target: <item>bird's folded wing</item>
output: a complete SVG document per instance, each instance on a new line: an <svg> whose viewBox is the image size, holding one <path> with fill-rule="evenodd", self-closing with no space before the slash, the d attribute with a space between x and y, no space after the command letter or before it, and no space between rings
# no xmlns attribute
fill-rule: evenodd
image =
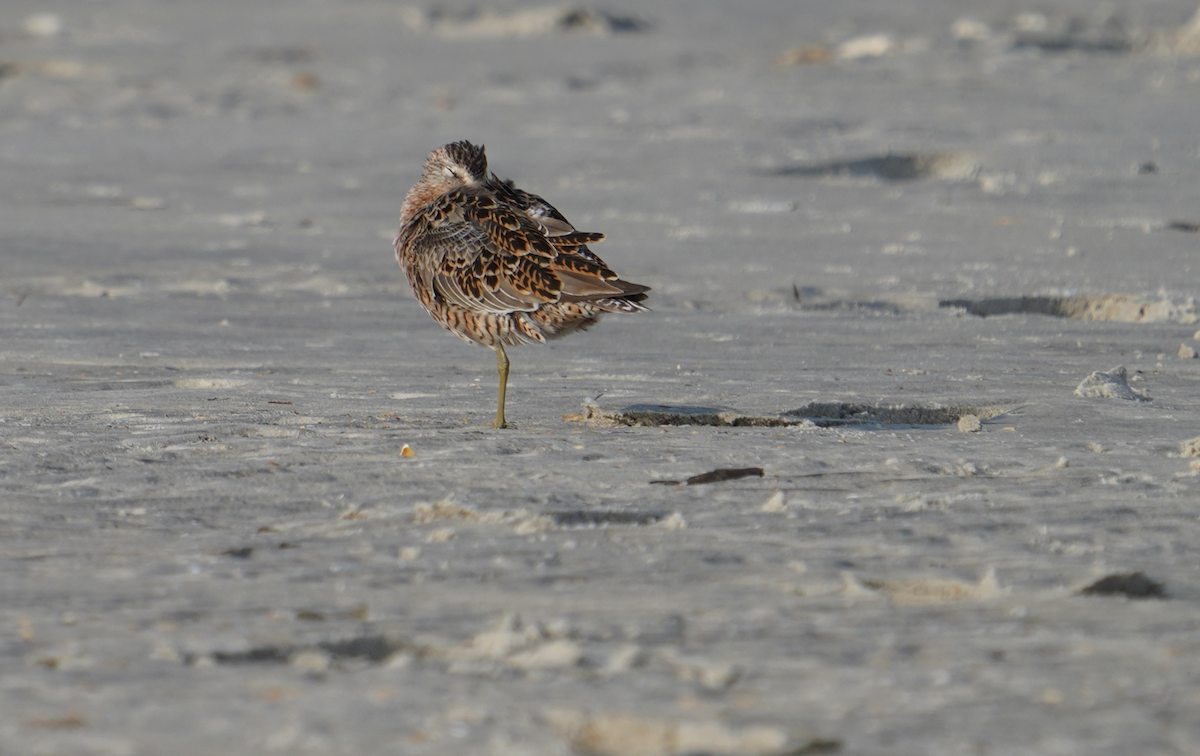
<svg viewBox="0 0 1200 756"><path fill-rule="evenodd" d="M547 303L598 299L628 294L613 272L585 246L603 238L603 234L578 232L562 221L571 231L550 235L541 221L487 194L461 191L451 193L426 211L419 221L423 227L404 240L426 267L423 272L436 296L466 309L500 314L517 311L532 311Z"/></svg>

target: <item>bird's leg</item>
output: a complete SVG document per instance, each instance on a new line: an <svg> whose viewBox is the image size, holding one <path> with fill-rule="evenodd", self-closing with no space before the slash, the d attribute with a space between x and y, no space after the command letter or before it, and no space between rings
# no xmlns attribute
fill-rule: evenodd
<svg viewBox="0 0 1200 756"><path fill-rule="evenodd" d="M502 344L498 343L494 348L496 352L498 361L499 383L498 409L496 418L493 428L500 429L510 427L505 421L505 405L506 387L509 371L509 361Z"/></svg>

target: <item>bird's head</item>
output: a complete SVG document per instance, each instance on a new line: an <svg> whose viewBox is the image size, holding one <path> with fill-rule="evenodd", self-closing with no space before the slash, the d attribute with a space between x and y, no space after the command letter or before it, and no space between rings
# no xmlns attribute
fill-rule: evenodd
<svg viewBox="0 0 1200 756"><path fill-rule="evenodd" d="M487 161L484 147L474 145L468 141L460 141L445 145L433 151L428 157L422 178L423 183L441 188L447 191L463 186L477 185L487 179Z"/></svg>

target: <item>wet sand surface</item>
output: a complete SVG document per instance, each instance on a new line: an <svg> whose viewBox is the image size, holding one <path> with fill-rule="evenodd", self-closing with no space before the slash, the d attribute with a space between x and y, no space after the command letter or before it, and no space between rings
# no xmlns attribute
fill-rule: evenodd
<svg viewBox="0 0 1200 756"><path fill-rule="evenodd" d="M1200 447L1199 341L1200 235L1200 36L1191 2L764 2L745 4L665 0L620 6L404 6L381 2L6 2L0 17L0 754L532 754L779 756L790 754L1171 754L1200 752ZM592 332L510 352L509 431L494 431L495 358L438 328L412 297L390 249L400 203L430 149L459 138L486 144L494 171L549 199L580 229L608 234L594 249L625 278L653 286L648 315L609 315Z"/></svg>

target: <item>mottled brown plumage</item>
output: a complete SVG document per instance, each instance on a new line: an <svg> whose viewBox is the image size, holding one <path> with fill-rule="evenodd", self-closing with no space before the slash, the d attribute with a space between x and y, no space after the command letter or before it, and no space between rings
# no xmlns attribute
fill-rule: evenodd
<svg viewBox="0 0 1200 756"><path fill-rule="evenodd" d="M622 280L586 246L604 239L604 234L579 232L549 202L489 173L484 148L461 140L431 152L420 180L408 193L403 203L395 246L397 259L420 303L434 319L460 338L495 349L500 373L499 402L495 428L506 427L504 408L509 363L503 346L545 341L593 326L604 312L641 312L649 287Z"/></svg>

